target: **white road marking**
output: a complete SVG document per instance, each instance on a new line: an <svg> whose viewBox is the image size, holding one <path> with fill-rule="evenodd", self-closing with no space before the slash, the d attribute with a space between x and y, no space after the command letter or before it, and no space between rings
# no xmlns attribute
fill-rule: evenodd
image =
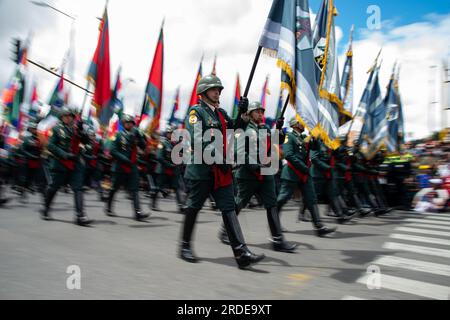
<svg viewBox="0 0 450 320"><path fill-rule="evenodd" d="M383 245L383 249L396 250L418 253L420 254L427 255L437 256L441 257L450 258L450 250L438 249L430 247L419 246L403 244L401 243L388 242Z"/></svg>
<svg viewBox="0 0 450 320"><path fill-rule="evenodd" d="M381 265L385 266L405 269L422 272L445 276L450 277L450 266L442 264L433 263L429 262L416 260L393 256L382 256L370 264L377 265Z"/></svg>

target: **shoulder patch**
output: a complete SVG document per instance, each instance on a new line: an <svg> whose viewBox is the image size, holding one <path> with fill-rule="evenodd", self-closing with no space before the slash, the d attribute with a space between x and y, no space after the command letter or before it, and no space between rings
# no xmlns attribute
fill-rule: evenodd
<svg viewBox="0 0 450 320"><path fill-rule="evenodd" d="M191 110L189 114L190 115L195 115L196 114L196 110Z"/></svg>
<svg viewBox="0 0 450 320"><path fill-rule="evenodd" d="M289 136L287 135L286 134L284 144L287 144L289 141Z"/></svg>
<svg viewBox="0 0 450 320"><path fill-rule="evenodd" d="M191 114L193 115L190 115L189 119L189 123L192 124L196 124L198 122L198 118L195 114Z"/></svg>

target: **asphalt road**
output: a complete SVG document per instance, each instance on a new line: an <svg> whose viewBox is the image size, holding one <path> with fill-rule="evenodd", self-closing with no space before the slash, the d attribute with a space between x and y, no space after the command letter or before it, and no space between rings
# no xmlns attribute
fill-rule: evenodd
<svg viewBox="0 0 450 320"><path fill-rule="evenodd" d="M297 203L291 202L283 212L282 223L288 231L285 238L300 245L296 254L285 254L272 251L268 240L269 232L265 210L245 210L239 218L249 248L256 253L266 253L266 259L248 272L237 268L230 248L220 243L217 237L222 218L207 205L200 215L195 233L194 250L202 262L190 265L177 257L178 244L183 216L177 213L173 199L160 199L161 212L154 212L147 222L137 222L132 219L131 203L122 192L115 202L115 211L121 217L109 218L103 212L103 203L98 202L95 194L91 192L86 195L87 214L96 221L90 229L73 225L73 195L58 193L52 213L55 221L41 221L38 214L41 200L38 196L30 196L27 203L20 203L15 195L9 194L13 199L0 212L0 299L226 299L290 300L327 299L450 299L450 214L424 215L402 212L394 212L381 218L371 217L353 220L349 225L339 226L338 232L328 238L319 238L314 235L311 223L296 223ZM149 200L141 195L144 209L149 212ZM323 217L324 221L331 226L336 224L331 217ZM80 283L80 289L68 289L68 284ZM72 280L79 270L79 282Z"/></svg>

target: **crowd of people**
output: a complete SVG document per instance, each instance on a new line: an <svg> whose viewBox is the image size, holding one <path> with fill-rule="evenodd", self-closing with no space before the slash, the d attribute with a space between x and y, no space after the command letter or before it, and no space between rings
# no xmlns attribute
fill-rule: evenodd
<svg viewBox="0 0 450 320"><path fill-rule="evenodd" d="M53 130L48 142L44 143L37 132L38 123L31 121L17 146L7 146L4 135L0 137L1 180L0 193L0 206L8 201L4 188L10 187L17 192L21 201L26 201L28 193L42 193L41 217L45 220L52 220L51 209L57 191L71 188L74 196L75 222L82 227L91 223L84 206L84 191L89 188L98 192L98 200L105 202L104 213L111 217L115 217L114 202L115 195L122 187L128 192L134 218L139 222L150 217L141 206L140 191L151 197L150 210L158 211L158 198L173 192L179 212L184 218L179 255L185 261L194 263L198 261L192 249L192 237L197 217L208 198L221 213L224 222L218 236L224 244L230 245L239 268L246 268L264 259L264 255L253 254L247 247L237 216L249 205L265 207L274 251L293 253L297 246L287 241L279 218L286 203L296 196L302 200L298 212L298 221L310 221L317 236L323 237L337 230L322 223L319 204L328 204L327 215L335 217L337 223L344 224L356 217L364 218L372 214L378 217L390 213L393 209L442 212L448 209L450 185L449 141L440 142L435 140L405 144L402 155L388 155L382 147L370 160L366 157L358 140L349 144L348 137L340 137L340 148L332 149L321 139L305 135L305 126L296 118L290 119L288 128L283 128L286 119L278 119L273 130L264 123L264 109L260 103L241 98L237 119L232 119L219 106L222 84L219 78L211 75L200 79L198 90L201 99L199 105L190 108L184 123L186 130L191 134L189 144L192 149L199 148L202 153L215 147L211 141L198 144L197 140L212 129L219 129L226 136L226 129L243 129L250 141L237 147L235 152L244 156L246 163L235 165L225 163L175 164L172 157L175 146L186 141L172 139L173 127L168 127L162 135L148 135L137 128L134 115L122 115L122 129L111 142L103 139L87 124L83 122L73 108L63 107L60 111L60 120ZM278 171L264 175L262 170L267 167L259 155L255 156L249 149L249 143L262 132L268 136L263 143L278 134L279 146L268 145L264 152L270 157L272 153L279 152L281 166ZM200 124L201 137L194 128ZM225 155L227 143L224 143L224 150L219 151Z"/></svg>

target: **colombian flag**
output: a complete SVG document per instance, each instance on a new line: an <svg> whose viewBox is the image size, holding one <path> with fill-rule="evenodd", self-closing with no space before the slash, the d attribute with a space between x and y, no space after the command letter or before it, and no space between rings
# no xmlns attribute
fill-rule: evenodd
<svg viewBox="0 0 450 320"><path fill-rule="evenodd" d="M146 89L142 111L141 122L147 118L149 125L145 127L151 132L159 129L160 125L160 119L162 107L163 83L164 50L163 29L162 25L153 60L153 63L150 72L149 78Z"/></svg>
<svg viewBox="0 0 450 320"><path fill-rule="evenodd" d="M110 69L109 37L109 23L108 19L107 8L105 8L104 14L100 24L100 33L97 46L88 74L88 80L95 86L94 95L91 103L96 107L97 115L99 115L101 110L109 104L111 96Z"/></svg>
<svg viewBox="0 0 450 320"><path fill-rule="evenodd" d="M202 61L201 61L195 82L193 90L191 96L189 104L189 108L190 107L197 105L199 102L199 97L197 94L197 90L198 84L200 80L202 77ZM203 58L202 59L203 61Z"/></svg>

